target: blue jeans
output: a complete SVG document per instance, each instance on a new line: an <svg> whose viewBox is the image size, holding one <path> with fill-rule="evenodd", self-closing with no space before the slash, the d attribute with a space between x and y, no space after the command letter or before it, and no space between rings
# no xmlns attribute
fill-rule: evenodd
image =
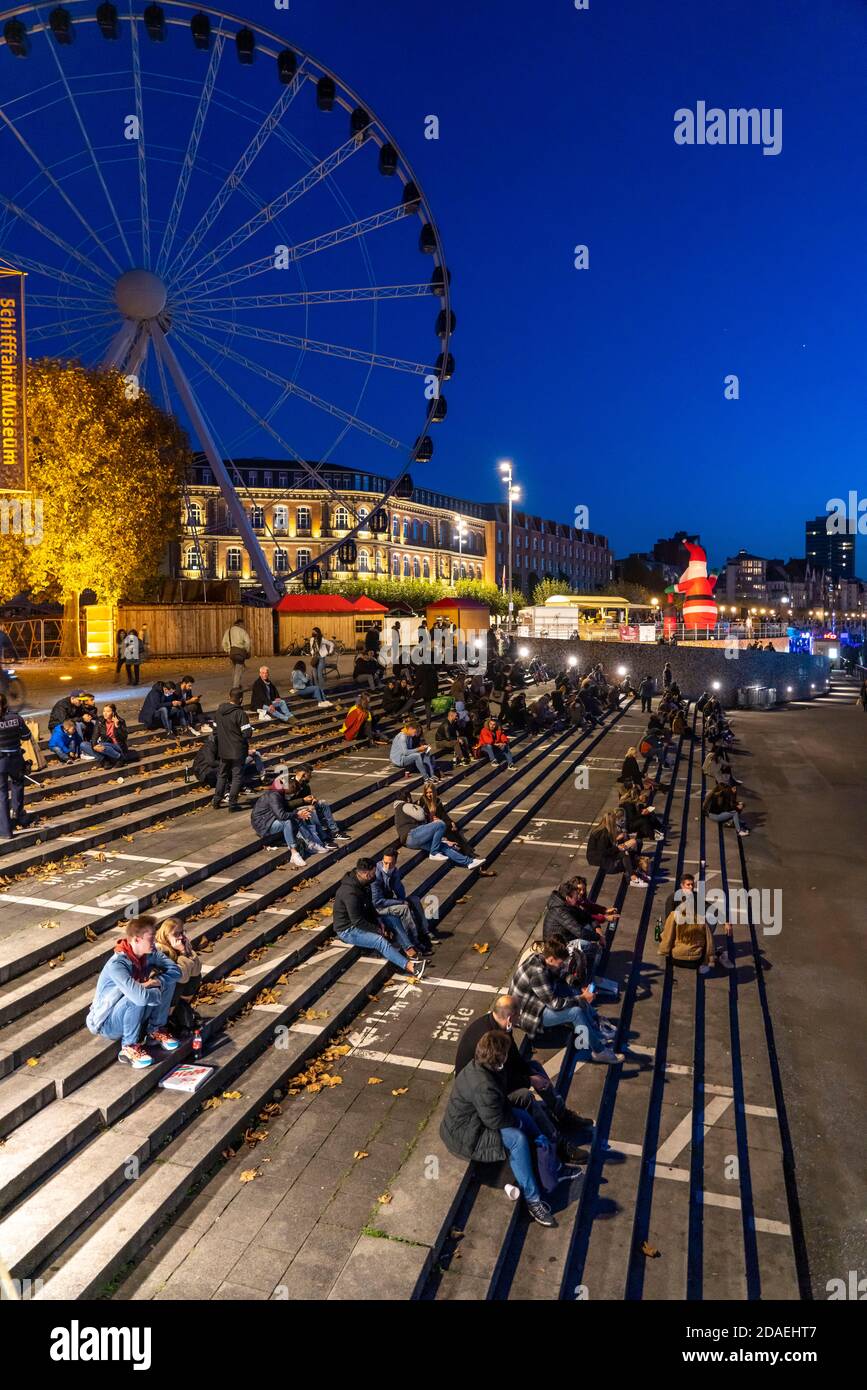
<svg viewBox="0 0 867 1390"><path fill-rule="evenodd" d="M377 912L390 926L394 925L392 918L399 920L412 945L417 949L422 945L426 947L431 946L430 923L418 896L412 895L403 900L393 899L380 904Z"/></svg>
<svg viewBox="0 0 867 1390"><path fill-rule="evenodd" d="M93 748L94 755L109 758L114 761L120 761L123 757L122 750L116 745L110 742L104 742Z"/></svg>
<svg viewBox="0 0 867 1390"><path fill-rule="evenodd" d="M299 838L304 848L309 848L311 844L316 845L321 843L316 835L308 830L306 825L302 830L300 824L296 833L291 818L284 821L275 819L272 823L270 830L271 836L283 836L286 846L292 849L296 849Z"/></svg>
<svg viewBox="0 0 867 1390"><path fill-rule="evenodd" d="M331 838L340 832L329 805L322 801L316 800L309 809L314 813L308 823L314 825L321 838L323 822L328 835Z"/></svg>
<svg viewBox="0 0 867 1390"><path fill-rule="evenodd" d="M708 813L707 818L717 824L724 824L730 821L738 831L742 828L739 816L736 811L730 811L717 814L712 813Z"/></svg>
<svg viewBox="0 0 867 1390"><path fill-rule="evenodd" d="M362 949L374 952L379 954L402 971L407 971L409 960L390 942L378 933L358 928L350 928L336 933L339 939L346 944L357 946Z"/></svg>
<svg viewBox="0 0 867 1390"><path fill-rule="evenodd" d="M605 1045L595 1017L594 1011L584 1004L579 1003L572 1006L557 1010L547 1007L543 1010L541 1026L544 1030L567 1024L571 1025L575 1033L575 1048L582 1051L590 1050L594 1052L602 1050Z"/></svg>
<svg viewBox="0 0 867 1390"><path fill-rule="evenodd" d="M313 681L300 689L296 689L294 693L297 697L304 698L315 698L318 703L325 698L320 685Z"/></svg>
<svg viewBox="0 0 867 1390"><path fill-rule="evenodd" d="M483 750L493 766L504 762L509 768L514 768L514 762L510 748L506 745L484 745Z"/></svg>
<svg viewBox="0 0 867 1390"><path fill-rule="evenodd" d="M533 1151L531 1146L540 1141L545 1142L541 1131L530 1113L524 1109L512 1108L511 1113L513 1124L500 1130L500 1136L508 1154L509 1163L517 1185L528 1203L541 1200L541 1194L536 1177L533 1161Z"/></svg>
<svg viewBox="0 0 867 1390"><path fill-rule="evenodd" d="M443 822L437 819L413 828L407 836L406 845L410 848L428 849L429 854L443 854L452 862L462 867L467 867L471 861L468 857L444 842L445 826Z"/></svg>
<svg viewBox="0 0 867 1390"><path fill-rule="evenodd" d="M294 718L285 700L279 697L270 705L264 707L266 713L279 720L286 722Z"/></svg>
<svg viewBox="0 0 867 1390"><path fill-rule="evenodd" d="M436 771L434 761L431 755L411 750L400 755L394 765L405 770L412 767L422 776L426 778L434 777Z"/></svg>
<svg viewBox="0 0 867 1390"><path fill-rule="evenodd" d="M99 1035L112 1039L120 1039L122 1046L138 1043L145 1029L149 1031L164 1027L167 1021L177 980L162 976L159 987L148 991L151 997L146 1005L136 1004L125 996L116 1003L99 1029Z"/></svg>

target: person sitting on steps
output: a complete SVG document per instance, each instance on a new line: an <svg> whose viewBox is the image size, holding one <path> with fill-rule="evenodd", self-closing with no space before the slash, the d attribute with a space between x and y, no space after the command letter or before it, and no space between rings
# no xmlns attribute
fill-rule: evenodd
<svg viewBox="0 0 867 1390"><path fill-rule="evenodd" d="M422 797L421 805L409 798L393 802L395 828L400 844L413 849L427 849L431 860L438 861L449 860L456 865L470 869L482 868L485 862L483 858L469 856L461 852L450 838L446 838L446 826L443 820L431 814L428 804Z"/></svg>
<svg viewBox="0 0 867 1390"><path fill-rule="evenodd" d="M548 1227L557 1225L548 1206L543 1200L534 1165L534 1146L548 1144L529 1111L511 1106L506 1092L505 1069L510 1049L510 1039L502 1032L487 1032L478 1040L474 1056L455 1079L440 1129L440 1136L450 1153L467 1161L499 1164L507 1156L519 1192L523 1195L529 1215L539 1224Z"/></svg>
<svg viewBox="0 0 867 1390"><path fill-rule="evenodd" d="M532 1039L545 1030L565 1025L571 1026L574 1032L576 1050L589 1054L594 1062L611 1065L625 1061L625 1054L614 1052L610 1045L616 1034L616 1026L603 1021L593 1008L594 987L590 984L579 990L568 984L567 977L572 962L567 944L556 936L547 941L537 941L532 944L529 955L516 968L508 992L516 998L519 1025Z"/></svg>
<svg viewBox="0 0 867 1390"><path fill-rule="evenodd" d="M333 901L333 927L338 938L345 944L380 954L398 969L418 980L424 975L426 960L420 959L401 925L388 926L377 916L372 897L372 884L376 875L376 862L368 858L360 858L353 869L341 879Z"/></svg>
<svg viewBox="0 0 867 1390"><path fill-rule="evenodd" d="M178 965L155 947L156 919L151 916L139 916L126 922L123 935L99 975L92 1004L85 1020L87 1028L92 1034L121 1041L118 1060L140 1069L150 1066L154 1060L147 1048L154 1043L167 1052L175 1052L180 1044L166 1026L176 985L182 973Z"/></svg>

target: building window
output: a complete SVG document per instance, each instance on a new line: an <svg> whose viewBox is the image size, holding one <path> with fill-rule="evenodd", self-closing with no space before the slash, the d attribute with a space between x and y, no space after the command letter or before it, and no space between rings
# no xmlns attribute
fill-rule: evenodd
<svg viewBox="0 0 867 1390"><path fill-rule="evenodd" d="M280 473L278 476L278 484L281 489L286 489L288 486L288 473Z"/></svg>
<svg viewBox="0 0 867 1390"><path fill-rule="evenodd" d="M251 523L254 528L260 528L264 527L264 510L262 506L256 505L251 508L250 515Z"/></svg>
<svg viewBox="0 0 867 1390"><path fill-rule="evenodd" d="M229 547L226 552L226 573L241 573L242 569L242 553L240 547Z"/></svg>
<svg viewBox="0 0 867 1390"><path fill-rule="evenodd" d="M375 565L376 573L380 574L384 573L385 565L384 557L382 552L376 552Z"/></svg>
<svg viewBox="0 0 867 1390"><path fill-rule="evenodd" d="M398 554L394 552L392 559L392 572L394 577L397 578L400 576L400 558Z"/></svg>
<svg viewBox="0 0 867 1390"><path fill-rule="evenodd" d="M200 556L197 547L190 547L185 551L184 568L188 570L196 570L200 569Z"/></svg>
<svg viewBox="0 0 867 1390"><path fill-rule="evenodd" d="M421 578L421 570L419 558L416 556L413 560L413 577L417 580Z"/></svg>
<svg viewBox="0 0 867 1390"><path fill-rule="evenodd" d="M395 542L399 541L400 537L400 522L399 518L396 514L393 518L392 527L392 534Z"/></svg>
<svg viewBox="0 0 867 1390"><path fill-rule="evenodd" d="M309 533L311 529L311 509L306 506L298 506L296 514L296 526L299 534L305 533Z"/></svg>
<svg viewBox="0 0 867 1390"><path fill-rule="evenodd" d="M286 550L278 547L274 553L274 567L276 573L284 573L288 572L289 566L288 554Z"/></svg>
<svg viewBox="0 0 867 1390"><path fill-rule="evenodd" d="M199 527L202 523L202 515L201 508L198 502L191 502L187 509L187 525L191 527Z"/></svg>
<svg viewBox="0 0 867 1390"><path fill-rule="evenodd" d="M423 579L430 579L430 561L426 555L423 560Z"/></svg>
<svg viewBox="0 0 867 1390"><path fill-rule="evenodd" d="M274 508L274 527L275 531L285 533L288 528L288 508L284 505L279 505Z"/></svg>
<svg viewBox="0 0 867 1390"><path fill-rule="evenodd" d="M408 556L404 556L403 567L403 571L404 577L409 578L411 571L410 564L410 560Z"/></svg>
<svg viewBox="0 0 867 1390"><path fill-rule="evenodd" d="M403 524L403 539L404 543L408 543L410 534L410 524L408 519L404 517Z"/></svg>
<svg viewBox="0 0 867 1390"><path fill-rule="evenodd" d="M343 506L338 506L334 509L333 518L333 525L335 529L342 530L349 529L349 521L347 509Z"/></svg>
<svg viewBox="0 0 867 1390"><path fill-rule="evenodd" d="M306 548L302 548L297 551L296 563L296 567L300 569L304 568L310 564L311 560L311 551Z"/></svg>
<svg viewBox="0 0 867 1390"><path fill-rule="evenodd" d="M263 476L264 488L271 488L272 484L273 474L269 471L265 471Z"/></svg>
<svg viewBox="0 0 867 1390"><path fill-rule="evenodd" d="M357 566L359 573L370 573L370 558L367 550L360 550L358 553L358 564Z"/></svg>
<svg viewBox="0 0 867 1390"><path fill-rule="evenodd" d="M248 486L253 487L257 487L259 482L259 475L258 470L252 470L248 476Z"/></svg>
<svg viewBox="0 0 867 1390"><path fill-rule="evenodd" d="M357 515L358 517L359 529L364 530L368 530L366 523L369 513L368 509L365 507L359 507Z"/></svg>

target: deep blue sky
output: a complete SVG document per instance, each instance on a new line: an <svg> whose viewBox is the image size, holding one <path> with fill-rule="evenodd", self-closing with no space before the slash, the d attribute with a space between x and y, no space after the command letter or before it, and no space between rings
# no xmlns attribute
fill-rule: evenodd
<svg viewBox="0 0 867 1390"><path fill-rule="evenodd" d="M530 510L566 521L581 503L620 556L681 528L701 533L716 564L741 546L771 556L804 555L804 521L851 488L866 496L867 0L592 0L586 13L567 0L292 0L287 12L265 0L234 0L241 15L275 30L334 69L387 124L413 164L439 223L453 277L455 379L448 385L448 420L437 429L435 462L414 469L416 482L478 499L498 496L496 459L511 456ZM25 64L0 51L0 99L121 260L117 237L60 86L58 68L71 75L134 248L139 198L136 147L123 139L121 113L132 110L128 24L120 44L105 44L91 24L57 57L43 42ZM146 128L154 243L159 243L207 60L175 29L164 46L141 41L150 106ZM272 65L240 69L232 55L223 68L234 92L214 105L185 212L198 216L259 120L257 95L269 110L277 89ZM281 452L243 413L244 401L266 414L275 393L198 344L201 353L224 372L228 389L215 386L204 361L191 368L224 452ZM710 106L783 108L782 153L766 157L758 146L679 146L674 143L674 111L703 101ZM81 248L82 229L52 191L45 195L21 146L0 127L0 188ZM427 297L397 306L424 321L396 325L383 305L376 334L379 350L422 360L437 352L431 324L438 304ZM357 256L390 245L379 231L340 262L336 251L303 262L310 287L359 284ZM321 188L273 229L288 243L347 221ZM302 324L290 315L276 326L359 347L371 326L332 306ZM251 191L261 203L297 177L292 147L274 138L252 172ZM383 182L362 157L343 167L356 215L389 205ZM331 398L351 380L346 363L307 354L297 365L300 383ZM412 440L385 396L397 373L372 378L361 414ZM11 214L0 212L0 253L57 257ZM388 261L384 283L427 277L431 263L415 251L415 231L399 223L402 263ZM316 114L310 90L292 112L332 148L344 138L345 117ZM291 441L304 456L325 455L311 428L324 420L307 406ZM334 460L369 467L368 441L353 433L333 443ZM239 193L218 228L220 237L250 214ZM38 327L38 274L30 267L31 326ZM290 374L291 352L267 348L268 361ZM724 377L734 372L740 379L740 400L724 400ZM576 243L590 246L590 270L572 268ZM70 350L32 332L32 351ZM439 116L440 140L424 139L424 118ZM418 377L409 379L413 422L417 421ZM118 72L93 77L95 61Z"/></svg>
<svg viewBox="0 0 867 1390"><path fill-rule="evenodd" d="M680 527L700 531L717 561L742 545L763 554L803 555L803 521L852 488L867 492L865 249L867 245L867 7L862 0L665 0L591 0L589 12L576 12L571 0L442 0L436 7L406 0L296 0L277 24L355 83L403 141L437 213L453 272L458 372L449 389L450 418L438 437L435 472L443 484L490 496L496 456L512 455L532 509L566 519L579 501L621 554ZM711 105L783 108L783 149L775 158L757 147L679 147L673 142L673 111L701 100ZM441 117L440 142L424 141L421 121L429 111ZM572 270L572 246L590 245L590 272ZM740 375L741 400L723 400L723 377Z"/></svg>

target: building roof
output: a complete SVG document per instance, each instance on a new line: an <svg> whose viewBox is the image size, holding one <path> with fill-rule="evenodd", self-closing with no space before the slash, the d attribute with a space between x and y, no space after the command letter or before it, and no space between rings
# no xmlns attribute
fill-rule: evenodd
<svg viewBox="0 0 867 1390"><path fill-rule="evenodd" d="M388 607L372 599L365 595L361 595L353 601L351 606L358 612L384 613L388 612Z"/></svg>
<svg viewBox="0 0 867 1390"><path fill-rule="evenodd" d="M465 608L480 608L489 609L490 605L482 601L462 596L458 596L453 598L444 598L434 602L425 605L427 611L442 609L442 610L458 607Z"/></svg>
<svg viewBox="0 0 867 1390"><path fill-rule="evenodd" d="M349 614L357 611L353 604L341 596L329 594L307 593L303 594L288 594L283 596L275 607L278 612L316 615L321 614Z"/></svg>

